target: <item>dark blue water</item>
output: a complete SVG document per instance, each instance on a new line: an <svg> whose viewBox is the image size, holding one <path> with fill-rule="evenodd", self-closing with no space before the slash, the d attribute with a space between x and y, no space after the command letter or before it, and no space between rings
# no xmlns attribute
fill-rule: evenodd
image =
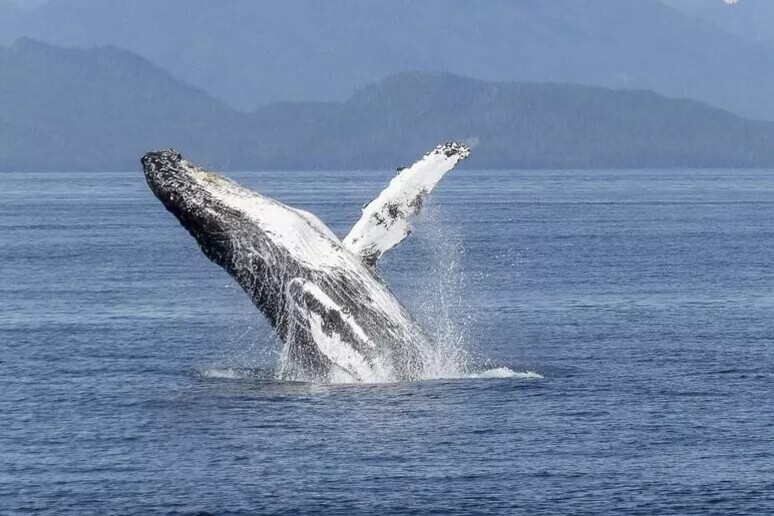
<svg viewBox="0 0 774 516"><path fill-rule="evenodd" d="M0 513L98 514L115 513L288 513L719 514L771 514L774 507L774 176L771 172L490 172L456 171L438 189L427 221L385 262L385 276L404 301L424 315L443 300L463 324L475 367L538 372L543 378L456 379L392 385L334 386L273 382L274 342L259 315L226 274L205 259L189 236L149 193L139 174L3 174L0 183ZM361 204L378 193L390 174L302 173L237 174L242 181L283 201L315 211L341 235L356 220ZM433 268L443 262L460 280L441 296L433 295Z"/></svg>

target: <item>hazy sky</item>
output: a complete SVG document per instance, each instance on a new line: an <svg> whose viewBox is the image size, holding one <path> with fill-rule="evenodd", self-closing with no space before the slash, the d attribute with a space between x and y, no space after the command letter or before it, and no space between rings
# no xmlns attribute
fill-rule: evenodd
<svg viewBox="0 0 774 516"><path fill-rule="evenodd" d="M708 7L725 4L735 4L740 3L741 0L665 0L665 3L679 7L697 8L699 7L708 6Z"/></svg>
<svg viewBox="0 0 774 516"><path fill-rule="evenodd" d="M745 0L661 0L668 4L683 7L689 7L693 8L697 7L717 5L722 3L731 4L735 4L740 3ZM19 5L24 6L33 7L46 2L48 0L10 0Z"/></svg>
<svg viewBox="0 0 774 516"><path fill-rule="evenodd" d="M48 0L10 0L11 2L21 6L24 7L34 7L43 3Z"/></svg>

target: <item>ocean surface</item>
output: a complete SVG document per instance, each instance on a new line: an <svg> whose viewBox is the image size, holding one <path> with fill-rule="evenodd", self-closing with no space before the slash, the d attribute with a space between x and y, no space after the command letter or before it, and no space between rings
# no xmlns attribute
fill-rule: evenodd
<svg viewBox="0 0 774 516"><path fill-rule="evenodd" d="M454 171L441 183L415 233L384 260L383 274L395 292L439 338L456 338L468 352L468 375L413 383L373 385L324 385L275 381L278 346L264 320L230 278L201 254L193 240L149 192L139 171L128 173L0 174L0 514L315 514L395 513L559 515L564 514L774 514L774 174L770 171ZM379 192L393 172L234 173L237 179L284 202L314 211L342 237L359 215L360 207Z"/></svg>

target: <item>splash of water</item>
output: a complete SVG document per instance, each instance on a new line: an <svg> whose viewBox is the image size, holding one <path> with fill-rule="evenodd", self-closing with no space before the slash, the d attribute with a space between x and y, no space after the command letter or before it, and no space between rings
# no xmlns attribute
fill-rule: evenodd
<svg viewBox="0 0 774 516"><path fill-rule="evenodd" d="M392 284L397 285L396 292L413 314L429 338L417 345L420 358L418 380L454 379L541 378L537 373L516 371L503 367L477 368L471 364L483 362L474 355L468 330L474 322L463 258L465 253L458 225L449 222L448 215L438 206L428 203L416 225L415 237L404 244L404 248L388 256L382 264L382 272ZM290 344L293 340L292 330L283 344L276 336L266 324L250 330L251 335L242 335L232 358L237 366L225 364L204 370L203 377L241 378L252 377L248 372L258 367L268 366L265 346L257 346L256 342L276 342L269 362L279 366L275 371L275 380L317 383L389 383L394 381L395 376L390 364L377 362L366 368L362 368L357 378L336 366L325 378L308 377L303 368L296 368L289 354ZM330 356L336 356L345 362L352 353L350 348L334 335L315 335L315 342ZM407 255L412 261L410 279L400 268L406 266ZM252 314L252 307L244 308Z"/></svg>
<svg viewBox="0 0 774 516"><path fill-rule="evenodd" d="M212 367L199 369L193 372L202 378L215 379L244 380L285 381L279 379L275 370L271 369L239 367L229 367ZM540 374L533 371L516 371L507 367L500 367L491 369L485 369L478 372L469 372L462 375L440 376L424 380L489 380L504 379L539 380L545 378ZM346 376L334 377L327 383L334 384L377 383L389 383L387 382L354 382L351 377ZM318 383L307 381L303 383Z"/></svg>
<svg viewBox="0 0 774 516"><path fill-rule="evenodd" d="M475 373L469 373L466 378L477 379L494 379L513 378L529 380L542 379L545 377L534 371L527 371L519 372L506 367L495 368Z"/></svg>
<svg viewBox="0 0 774 516"><path fill-rule="evenodd" d="M423 372L420 379L461 378L469 373L471 360L468 328L472 320L469 302L465 295L468 291L463 263L464 249L458 227L450 223L446 215L440 207L432 203L428 203L416 225L415 238L402 252L413 252L418 258L411 282L399 295L407 304L429 336L429 342L422 346ZM393 258L385 263L387 276L392 273L389 268ZM401 260L400 254L393 260Z"/></svg>

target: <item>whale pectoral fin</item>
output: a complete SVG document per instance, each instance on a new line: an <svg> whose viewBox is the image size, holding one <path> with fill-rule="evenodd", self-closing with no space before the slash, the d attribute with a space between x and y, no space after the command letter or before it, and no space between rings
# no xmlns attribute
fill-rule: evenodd
<svg viewBox="0 0 774 516"><path fill-rule="evenodd" d="M304 313L311 339L319 352L339 369L356 381L367 381L374 378L373 358L375 346L353 317L311 281L296 278L289 283L289 293L295 304Z"/></svg>
<svg viewBox="0 0 774 516"><path fill-rule="evenodd" d="M374 267L383 254L405 239L410 233L410 219L420 211L425 198L435 187L444 175L469 156L470 152L468 147L462 143L450 142L435 148L409 168L401 169L379 196L365 206L361 217L343 241L344 247L358 256L367 264Z"/></svg>

